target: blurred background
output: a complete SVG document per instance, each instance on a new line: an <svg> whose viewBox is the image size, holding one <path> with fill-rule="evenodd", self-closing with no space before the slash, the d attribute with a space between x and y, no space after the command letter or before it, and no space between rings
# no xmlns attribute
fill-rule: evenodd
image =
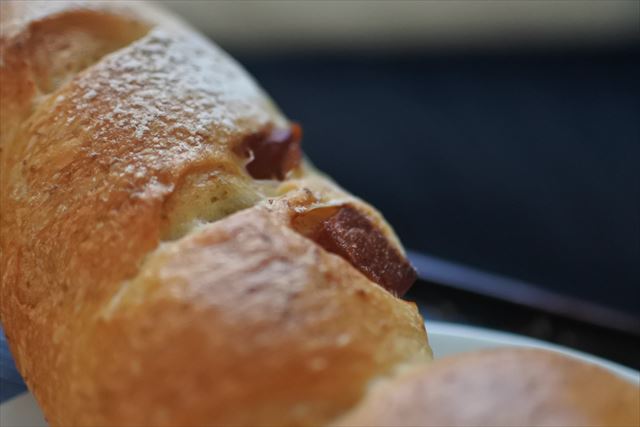
<svg viewBox="0 0 640 427"><path fill-rule="evenodd" d="M408 297L419 302L427 318L482 325L529 335L586 350L639 368L640 306L640 2L636 0L476 1L177 1L162 2L204 32L245 65L291 119L304 124L304 150L315 163L345 187L376 205L394 225L422 276Z"/></svg>

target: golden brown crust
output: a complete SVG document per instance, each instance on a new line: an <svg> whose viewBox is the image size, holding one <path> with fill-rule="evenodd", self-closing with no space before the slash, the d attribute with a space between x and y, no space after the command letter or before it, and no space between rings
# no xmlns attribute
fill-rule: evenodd
<svg viewBox="0 0 640 427"><path fill-rule="evenodd" d="M127 283L102 311L85 345L93 350L79 361L87 381L75 383L88 395L102 398L80 401L82 393L72 400L82 406L81 416L70 421L82 425L118 425L122 424L185 425L321 425L357 402L369 381L392 371L396 364L429 358L421 320L412 304L400 301L371 283L340 258L327 253L279 222L265 209L256 207L204 226L179 241L167 243L145 261L137 278ZM109 352L108 363L100 355Z"/></svg>
<svg viewBox="0 0 640 427"><path fill-rule="evenodd" d="M12 139L17 126L31 113L42 97L61 86L79 72L92 64L108 53L116 50L143 36L149 29L149 25L126 14L115 10L109 13L91 2L73 7L64 2L1 2L1 22L0 57L2 65L0 69L2 119L0 146Z"/></svg>
<svg viewBox="0 0 640 427"><path fill-rule="evenodd" d="M317 205L348 202L368 216L401 251L390 229L378 213L302 164L291 171L284 182L252 179L233 147L241 140L270 126L287 126L287 122L253 80L222 51L181 24L132 3L131 10L93 4L57 4L50 10L3 14L2 48L1 229L0 315L19 369L53 425L155 424L160 425L247 424L316 425L330 420L356 402L370 380L389 374L396 364L431 357L417 308L388 294L343 260L329 254L288 227L291 214Z"/></svg>
<svg viewBox="0 0 640 427"><path fill-rule="evenodd" d="M638 426L640 422L640 387L616 376L602 368L545 350L503 348L469 353L442 359L431 364L417 366L389 381L385 381L372 388L366 398L350 413L336 422L334 426L394 426Z"/></svg>

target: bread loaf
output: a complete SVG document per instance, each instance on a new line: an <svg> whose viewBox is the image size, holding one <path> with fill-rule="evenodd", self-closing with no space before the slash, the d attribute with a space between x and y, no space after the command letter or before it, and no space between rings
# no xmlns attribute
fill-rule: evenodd
<svg viewBox="0 0 640 427"><path fill-rule="evenodd" d="M545 350L504 348L472 352L441 359L431 364L418 364L391 379L374 384L362 402L334 423L332 427L347 426L391 427L428 426L478 426L512 427L547 426L638 426L640 422L640 377L635 384L617 377L602 368Z"/></svg>
<svg viewBox="0 0 640 427"><path fill-rule="evenodd" d="M389 374L398 363L431 358L423 325L415 305L401 300L368 277L400 274L403 288L412 275L396 237L377 212L312 169L298 154L300 134L255 83L226 53L176 19L140 2L118 3L2 2L2 321L18 367L52 425L317 425L328 421L359 400L369 380ZM380 245L377 263L356 265L345 252L335 255L295 229L291 220L314 212L347 211L369 227L366 237ZM383 282L393 292L394 277L386 277ZM379 263L392 258L391 271Z"/></svg>
<svg viewBox="0 0 640 427"><path fill-rule="evenodd" d="M141 2L15 2L1 2L0 78L1 112L0 162L1 320L17 366L52 426L203 426L309 426L359 422L357 407L378 399L376 384L394 384L405 371L439 384L427 367L432 357L424 326L414 304L399 299L416 277L397 239L380 214L312 168L301 152L302 128L288 120L240 66L224 52L176 18Z"/></svg>

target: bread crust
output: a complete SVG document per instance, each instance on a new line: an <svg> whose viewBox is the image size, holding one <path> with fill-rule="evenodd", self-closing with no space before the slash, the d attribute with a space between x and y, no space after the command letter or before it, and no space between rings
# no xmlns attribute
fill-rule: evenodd
<svg viewBox="0 0 640 427"><path fill-rule="evenodd" d="M528 426L638 426L640 422L640 377L634 384L600 367L546 350L514 348L501 348L462 354L441 359L431 364L416 365L389 381L383 381L371 388L365 399L352 411L334 423L334 427L359 426L381 427L422 426Z"/></svg>
<svg viewBox="0 0 640 427"><path fill-rule="evenodd" d="M282 180L254 180L245 169L246 161L232 149L245 138L267 127L288 126L288 122L246 72L225 53L180 22L138 3L120 9L105 4L59 3L46 11L24 10L18 1L11 13L3 13L2 50L1 228L2 272L0 312L7 338L19 369L51 425L318 425L329 421L357 402L371 380L389 374L397 364L431 358L423 325L415 305L397 299L347 263L289 228L292 213L332 203L349 203L375 223L398 251L403 252L390 228L373 208L348 194L303 162Z"/></svg>

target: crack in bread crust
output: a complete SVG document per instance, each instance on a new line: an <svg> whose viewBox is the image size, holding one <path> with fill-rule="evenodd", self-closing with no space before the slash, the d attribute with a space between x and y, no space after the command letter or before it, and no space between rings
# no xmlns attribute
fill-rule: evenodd
<svg viewBox="0 0 640 427"><path fill-rule="evenodd" d="M88 346L107 350L111 342L119 342L118 351L107 368L91 353L82 361L85 371L113 396L105 412L123 417L109 419L114 423L129 421L162 425L161 418L147 418L137 410L140 402L116 398L128 389L133 395L142 387L147 409L165 406L175 424L190 425L205 419L212 425L320 425L348 409L360 399L371 378L389 374L397 364L429 360L430 356L421 319L412 304L401 301L368 280L341 258L326 252L279 221L278 215L264 206L257 206L204 226L177 241L164 244L144 262L139 274L101 315ZM175 396L165 399L145 385L157 369L180 386L175 389L189 396L189 411L169 403ZM197 391L199 381L218 384L205 393ZM129 366L132 359L146 362L144 371ZM163 350L167 342L181 342L181 347ZM185 324L183 312L199 312ZM186 371L178 361L190 359L190 368ZM157 319L164 319L162 328L152 328ZM101 414L101 408L94 406L90 414Z"/></svg>
<svg viewBox="0 0 640 427"><path fill-rule="evenodd" d="M2 2L2 40L0 44L0 80L4 82L0 88L2 100L2 117L0 146L11 142L21 123L27 120L40 104L79 74L109 54L127 46L143 37L151 29L147 23L124 13L106 13L87 4L66 11L59 2L48 2L37 5L26 2ZM39 20L25 20L24 15L33 16L43 12L39 9L50 10L52 14L46 14Z"/></svg>

